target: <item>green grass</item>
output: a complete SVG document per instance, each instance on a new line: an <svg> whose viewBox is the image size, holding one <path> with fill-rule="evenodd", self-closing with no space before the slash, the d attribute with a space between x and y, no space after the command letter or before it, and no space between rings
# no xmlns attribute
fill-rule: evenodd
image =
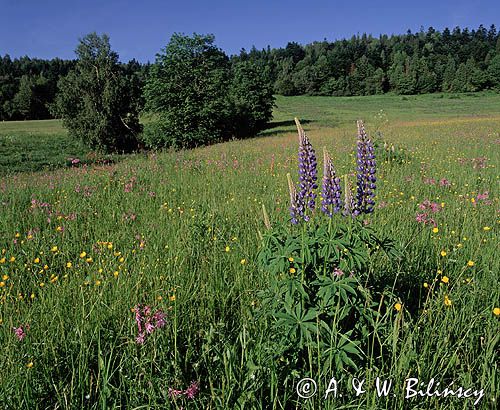
<svg viewBox="0 0 500 410"><path fill-rule="evenodd" d="M291 408L396 409L414 408L471 409L471 400L443 397L404 399L405 378L436 379L447 385L484 388L485 396L476 408L492 409L499 390L498 367L498 319L492 309L500 306L498 242L500 135L499 95L483 94L452 99L435 95L413 97L389 96L358 98L278 97L273 128L264 131L260 137L188 151L131 156L116 164L72 168L40 173L21 173L0 177L0 343L3 363L0 375L0 409L85 408L222 408ZM305 364L288 362L288 357L272 357L270 323L255 314L261 303L258 291L269 288L272 278L266 269L259 269L256 260L260 245L259 232L265 232L261 205L266 207L272 226L287 224L289 201L286 175L289 171L297 182L297 137L292 117L299 116L318 154L324 145L330 150L339 176L355 170L355 119L364 118L369 133L379 132L396 153L405 153L403 163L379 161L376 212L365 219L379 235L392 237L404 251L404 258L397 261L382 257L368 260L369 272L359 280L370 287L378 307L380 287L393 294L370 337L382 346L384 354L368 351L358 370L348 369L326 375ZM132 310L139 303L167 312L167 325L151 334L143 345L136 344L137 328ZM58 135L57 122L17 125L8 131L32 143L43 135ZM441 211L434 215L438 233L414 220L420 204L427 199L440 205ZM299 399L294 388L299 378L317 378L321 392L309 401ZM168 398L168 388L185 389L193 380L200 381L200 394L193 400ZM396 395L385 399L376 397L373 383L376 376L394 380ZM343 398L323 400L326 377L341 380ZM350 378L366 379L367 393L359 397L348 387ZM23 341L17 341L12 327L30 325ZM398 300L404 308L398 313L393 307ZM487 193L488 199L477 199L477 195ZM445 306L445 294L453 304Z"/></svg>

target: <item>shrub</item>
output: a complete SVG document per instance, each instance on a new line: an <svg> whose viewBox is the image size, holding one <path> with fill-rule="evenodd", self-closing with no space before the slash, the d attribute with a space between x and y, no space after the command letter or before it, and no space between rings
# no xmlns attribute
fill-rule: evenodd
<svg viewBox="0 0 500 410"><path fill-rule="evenodd" d="M156 63L152 68L145 87L146 110L155 114L158 120L150 126L144 137L146 144L155 148L165 147L188 148L222 141L237 137L249 137L260 131L271 117L274 100L270 89L265 85L264 72L248 62L236 62L232 65L225 53L214 45L214 36L193 34L193 38L179 34L174 34L163 52L157 55Z"/></svg>

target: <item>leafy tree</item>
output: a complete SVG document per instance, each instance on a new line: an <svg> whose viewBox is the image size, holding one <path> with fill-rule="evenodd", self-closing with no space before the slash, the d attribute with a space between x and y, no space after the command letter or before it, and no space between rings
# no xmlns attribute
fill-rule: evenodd
<svg viewBox="0 0 500 410"><path fill-rule="evenodd" d="M158 120L146 133L145 139L150 146L159 147L164 146L178 148L193 147L241 136L247 132L252 134L261 129L270 116L272 105L272 95L265 83L264 77L259 76L256 65L249 65L244 61L232 68L228 56L214 45L214 35L195 35L190 37L175 33L163 52L157 55L157 59L151 70L145 88L146 110L157 115Z"/></svg>
<svg viewBox="0 0 500 410"><path fill-rule="evenodd" d="M265 127L268 121L272 119L272 111L274 103L274 98L272 93L272 89L266 78L266 74L263 69L252 62L248 61L233 65L230 92L230 98L232 123L234 128L233 135L240 138L254 135Z"/></svg>
<svg viewBox="0 0 500 410"><path fill-rule="evenodd" d="M292 59L293 58L289 57L279 61L277 69L277 76L274 89L276 93L287 96L294 95L298 94L295 84L292 77L294 70L294 64Z"/></svg>
<svg viewBox="0 0 500 410"><path fill-rule="evenodd" d="M140 105L140 90L138 82L126 76L123 69L119 64L117 53L111 50L108 36L91 33L82 38L75 52L78 58L76 66L66 77L61 78L58 84L58 92L53 109L54 113L62 117L64 126L68 128L70 135L81 140L92 149L108 152L130 151L137 148L137 138L142 128L139 123L138 112Z"/></svg>
<svg viewBox="0 0 500 410"><path fill-rule="evenodd" d="M491 87L499 91L500 91L500 54L497 54L496 56L492 58L489 64L487 72L489 80Z"/></svg>

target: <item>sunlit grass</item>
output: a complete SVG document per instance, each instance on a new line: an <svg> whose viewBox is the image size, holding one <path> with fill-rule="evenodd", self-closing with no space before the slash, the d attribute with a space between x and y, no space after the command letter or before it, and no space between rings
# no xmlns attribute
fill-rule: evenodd
<svg viewBox="0 0 500 410"><path fill-rule="evenodd" d="M163 408L228 408L291 407L297 398L294 390L265 369L249 370L261 355L267 328L252 317L254 306L259 303L257 290L268 287L269 275L256 269L255 259L263 226L261 207L266 206L272 224L287 223L289 207L286 176L289 171L297 179L297 139L292 117L299 116L317 152L326 145L341 176L355 170L355 119L364 118L369 134L379 132L387 143L408 154L403 163L379 163L376 213L366 219L379 234L392 236L405 251L405 258L396 264L384 259L370 261L373 287L393 290L400 304L380 328L381 343L391 348L392 357L369 357L366 367L350 374L369 381L378 376L396 380L396 397L385 401L369 394L357 399L351 390L339 402L299 401L311 408L354 405L363 408L405 408L410 404L443 409L468 408L469 401L436 398L405 402L402 390L405 377L441 378L458 386L486 389L480 408L491 409L499 388L495 353L498 346L498 319L493 310L500 305L498 244L499 212L500 117L493 109L500 97L492 94L476 97L462 95L460 100L437 96L348 98L278 97L275 121L279 126L264 131L261 137L182 152L134 155L115 165L80 166L49 172L5 176L0 179L0 337L3 365L0 375L0 408ZM137 328L132 309L139 303L167 312L167 326L153 333L144 345L136 345ZM6 123L0 124L0 132L34 140L23 132L59 134L57 121L47 125L29 124L5 131ZM171 401L167 389L186 389L192 381L199 381L201 391L195 400ZM424 200L438 204L434 225L424 225L415 219ZM29 325L21 342L12 329ZM349 374L334 375L348 380Z"/></svg>

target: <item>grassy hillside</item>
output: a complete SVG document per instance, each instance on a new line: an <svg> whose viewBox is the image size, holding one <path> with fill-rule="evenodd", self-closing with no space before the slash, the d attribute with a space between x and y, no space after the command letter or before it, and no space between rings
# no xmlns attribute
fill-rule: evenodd
<svg viewBox="0 0 500 410"><path fill-rule="evenodd" d="M414 97L389 96L360 98L278 97L274 125L256 138L187 151L131 156L116 165L79 166L36 174L21 173L0 178L0 343L4 363L0 375L0 408L222 408L346 408L395 409L415 408L468 409L476 398L422 397L406 398L405 380L412 376L426 383L433 377L442 385L484 390L476 408L493 409L499 390L497 354L500 298L498 253L500 134L500 95L484 94L452 99L435 95ZM289 225L289 197L286 174L290 172L297 185L297 135L292 117L299 116L319 159L319 186L323 168L322 146L329 149L338 175L355 183L356 118L364 119L368 132L379 141L375 213L353 220L336 214L329 223L318 209L311 222L350 233L372 229L375 236L393 239L400 257L359 248L363 267L353 269L354 293L345 298L335 295L334 314L349 310L354 316L352 341L337 337L343 328L335 318L330 350L321 350L319 330L307 344L298 336L303 322L312 330L320 316L278 324L261 291L271 291L280 280L299 278L306 268L305 258L313 246L289 247L275 255L276 265L258 252L269 246L261 238L286 232L290 238L305 235L304 227ZM297 385L304 376L317 380L318 393L308 401L298 396ZM141 335L140 327L156 312L166 314L166 324ZM375 378L393 379L393 396L377 397ZM19 126L7 132L32 141L43 135ZM329 378L336 377L341 395L324 399ZM366 392L358 397L351 386L352 378L365 379ZM349 243L338 249L344 264L349 258ZM272 229L266 229L261 206L265 206ZM54 122L43 127L64 138ZM426 211L433 223L424 224L420 215ZM372 323L365 322L363 314L374 314ZM340 365L347 356L353 363Z"/></svg>

